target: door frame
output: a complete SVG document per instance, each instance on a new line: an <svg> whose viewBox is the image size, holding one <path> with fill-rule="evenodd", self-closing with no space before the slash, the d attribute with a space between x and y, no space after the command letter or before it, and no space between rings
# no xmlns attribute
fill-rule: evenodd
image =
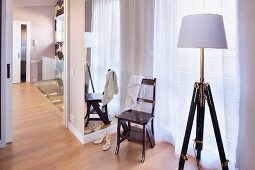
<svg viewBox="0 0 255 170"><path fill-rule="evenodd" d="M64 0L64 37L64 74L64 107L63 120L63 124L67 129L68 127L68 123L70 119L69 117L70 113L69 106L69 87L70 89L69 82L69 45L69 38L68 40L69 34L69 0Z"/></svg>
<svg viewBox="0 0 255 170"><path fill-rule="evenodd" d="M27 21L22 21L14 20L13 23L17 23L21 25L26 25L27 27L27 41L26 56L26 82L30 82L30 57L31 59L30 53L31 49L30 51L31 47L31 22Z"/></svg>
<svg viewBox="0 0 255 170"><path fill-rule="evenodd" d="M13 43L12 45L13 31L13 19L12 15L13 7L13 0L2 0L2 5L1 9L2 15L2 24L1 39L2 37L1 52L1 114L1 138L0 147L5 147L7 142L8 143L12 142L12 52L13 54L12 49ZM10 67L9 72L9 77L7 74L7 65L11 66Z"/></svg>
<svg viewBox="0 0 255 170"><path fill-rule="evenodd" d="M2 137L0 143L0 148L6 146L6 144L12 142L12 113L13 115L12 108L13 103L12 100L12 64L10 68L10 78L7 78L7 72L6 65L12 63L13 39L13 0L0 0L2 3L2 29L1 33L2 37L1 66L1 123L1 133ZM69 17L69 0L64 0L66 10L65 11L65 39L64 37L65 45L65 49L64 54L65 58L64 63L65 67L64 76L65 77L64 82L64 106L63 121L63 125L68 129L69 115L69 54L68 47L69 49L68 37L69 27L68 23Z"/></svg>
<svg viewBox="0 0 255 170"><path fill-rule="evenodd" d="M0 10L1 8L0 12L1 10L0 15L0 76L1 74L2 75L1 73L2 73L1 68L2 52L2 42L1 44L2 40L2 0L0 0ZM2 121L1 123L2 117L2 112L1 110L2 106L1 97L2 99L1 90L0 91L0 149L2 145L2 139L1 141L2 137L1 138L2 134ZM2 76L1 77L0 80L0 89L1 89L1 82Z"/></svg>

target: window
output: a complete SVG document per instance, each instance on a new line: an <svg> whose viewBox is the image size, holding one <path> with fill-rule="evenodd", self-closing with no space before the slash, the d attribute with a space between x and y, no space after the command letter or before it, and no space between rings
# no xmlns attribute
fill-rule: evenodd
<svg viewBox="0 0 255 170"><path fill-rule="evenodd" d="M156 109L160 116L156 117L158 125L158 138L162 139L166 139L175 145L176 153L180 154L189 111L193 87L194 82L199 81L199 49L177 49L177 40L182 17L190 14L207 13L219 14L223 15L224 22L228 45L228 49L224 50L218 49L205 49L205 81L210 83L212 90L215 106L219 123L225 151L227 157L230 161L230 169L234 169L236 151L238 128L239 94L238 59L237 39L236 34L237 30L236 7L236 0L217 0L213 1L207 0L183 0L169 1L159 0L155 1L154 54L154 74L158 79L157 91L158 97ZM205 113L204 142L202 160L207 167L220 168L214 167L213 162L219 160L217 148L209 112L207 107ZM193 131L191 137L189 148L189 153L194 155L192 147L193 142L191 138L195 138L195 124L193 124Z"/></svg>

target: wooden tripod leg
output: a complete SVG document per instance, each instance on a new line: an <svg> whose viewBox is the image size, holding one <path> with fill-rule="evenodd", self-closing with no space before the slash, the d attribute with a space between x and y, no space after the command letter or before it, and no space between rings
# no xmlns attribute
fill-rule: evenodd
<svg viewBox="0 0 255 170"><path fill-rule="evenodd" d="M196 134L195 142L196 144L195 149L197 150L196 159L199 160L200 160L201 156L201 152L203 147L203 140L204 124L204 120L205 106L201 106L199 102L197 102L197 117ZM202 95L201 93L200 95Z"/></svg>
<svg viewBox="0 0 255 170"><path fill-rule="evenodd" d="M117 130L117 142L115 152L115 154L118 154L119 153L120 141L120 131L121 125L121 121L122 120L118 119Z"/></svg>
<svg viewBox="0 0 255 170"><path fill-rule="evenodd" d="M186 128L185 134L182 147L179 163L179 167L178 170L183 170L185 162L186 159L187 161L187 156L186 156L191 132L194 119L195 111L196 107L196 103L199 98L198 89L197 83L195 83L195 84L192 97L190 109L187 123Z"/></svg>
<svg viewBox="0 0 255 170"><path fill-rule="evenodd" d="M225 154L222 140L220 131L218 122L216 113L215 108L211 91L210 85L208 84L205 89L205 92L207 96L207 99L210 112L211 117L214 130L216 140L219 154L221 162L222 168L224 170L228 170L228 160L226 158Z"/></svg>

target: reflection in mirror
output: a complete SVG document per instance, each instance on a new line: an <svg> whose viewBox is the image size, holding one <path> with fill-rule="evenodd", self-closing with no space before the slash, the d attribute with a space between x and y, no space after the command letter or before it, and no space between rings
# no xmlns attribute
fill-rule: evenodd
<svg viewBox="0 0 255 170"><path fill-rule="evenodd" d="M109 9L104 9L114 7L113 10L119 10L118 3L112 3L117 1L112 1L109 7L103 5L104 1L97 1L87 0L85 3L85 34L84 45L86 50L85 71L85 101L86 107L84 117L84 135L93 134L97 134L93 132L99 132L97 136L99 140L93 141L100 144L102 137L109 136L110 132L116 131L116 123L115 114L117 114L119 109L119 97L118 93L119 91L118 86L119 80L116 78L120 75L119 68L119 64L117 56L120 57L119 52L114 46L120 42L112 44L118 37L119 31L119 14L112 21L111 19L114 15L114 13L109 13ZM108 25L102 29L102 25L109 21L111 20ZM116 32L108 27L116 28ZM105 10L104 14L99 14ZM101 17L104 16L104 19Z"/></svg>
<svg viewBox="0 0 255 170"><path fill-rule="evenodd" d="M94 33L97 37L97 44L95 48L88 48L87 55L87 61L93 82L95 93L99 93L101 96L93 95L87 95L93 93L87 70L86 75L86 85L89 92L86 94L87 100L98 101L93 103L90 101L85 103L87 109L84 116L85 118L85 132L97 136L94 132L100 129L104 129L99 133L104 134L109 131L113 132L117 132L115 115L121 113L125 105L125 101L130 95L127 89L131 75L139 75L148 78L153 78L153 46L154 24L152 18L154 18L153 12L154 6L153 0L140 1L134 0L86 0L86 12L85 31ZM113 96L113 98L107 105L107 107L102 105L101 100L97 100L97 97L102 97L102 94L105 90L106 74L108 73L108 69L115 71L119 88L119 94ZM101 119L96 121L86 121L90 115ZM102 116L107 113L108 117ZM93 104L95 105L95 107L89 106ZM102 114L97 114L100 110ZM136 100L132 101L136 104ZM109 119L110 124L107 123ZM91 112L96 114L92 115ZM132 93L131 96L135 96Z"/></svg>
<svg viewBox="0 0 255 170"><path fill-rule="evenodd" d="M45 51L49 51L48 46L44 48L41 39L37 39L33 38L32 50L33 54L33 59L31 63L31 70L37 74L31 75L33 83L53 105L58 109L55 110L59 111L59 115L63 118L64 104L64 91L63 93L64 87L64 58L65 60L64 51L64 0L58 0L55 5L55 13L49 21L51 21L54 23L43 23L44 27L48 27L51 26L51 28L44 28L48 30L52 30L53 35L55 31L55 36L50 38L44 37L47 35L43 35L44 41L53 40L53 42L48 42L53 50L53 54L52 52L43 53L40 55L39 51L43 50ZM39 17L37 22L41 22ZM36 29L34 26L33 28L35 31Z"/></svg>

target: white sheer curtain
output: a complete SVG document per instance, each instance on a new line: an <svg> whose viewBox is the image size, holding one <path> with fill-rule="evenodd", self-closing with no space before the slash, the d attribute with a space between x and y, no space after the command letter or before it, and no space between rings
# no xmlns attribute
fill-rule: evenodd
<svg viewBox="0 0 255 170"><path fill-rule="evenodd" d="M176 154L180 154L190 106L191 99L194 82L199 81L199 49L178 49L176 48L181 18L186 15L198 13L214 13L223 15L227 38L229 48L227 50L205 49L205 81L210 83L212 90L215 105L226 155L230 162L230 169L234 169L234 163L235 163L238 128L239 94L239 86L237 48L237 43L236 30L237 26L236 15L236 0L174 0L170 1L160 0L155 1L154 48L154 76L158 78L157 90L156 123L156 132L158 140L167 140L175 145ZM202 153L202 163L207 168L220 168L220 164L217 147L215 139L208 107L206 107L204 134L204 145ZM195 121L194 123L188 153L194 155L192 147L195 136L194 132L195 128Z"/></svg>
<svg viewBox="0 0 255 170"><path fill-rule="evenodd" d="M91 72L96 92L103 92L106 79L106 74L109 68L116 72L118 79L118 84L120 81L120 22L120 13L119 0L92 0L92 32L96 33L98 40L98 46L92 49L91 54ZM120 102L119 95L115 95L113 99L109 104L110 109L110 114L116 114L118 110Z"/></svg>
<svg viewBox="0 0 255 170"><path fill-rule="evenodd" d="M92 31L97 34L99 43L98 47L92 49L91 60L91 70L95 88L98 93L103 90L105 75L109 68L114 69L117 73L119 82L120 92L118 96L114 97L115 101L121 102L122 104L126 96L127 85L129 79L132 74L141 75L148 77L152 77L153 73L153 28L154 0L129 0L125 1L119 0L92 0ZM118 105L114 105L111 110L119 111L119 102Z"/></svg>
<svg viewBox="0 0 255 170"><path fill-rule="evenodd" d="M120 15L121 19L120 23L121 35L121 84L122 84L120 92L121 92L121 98L125 99L126 96L127 86L129 79L133 74L140 75L147 77L152 77L153 73L153 68L152 70L153 62L153 28L154 4L154 0L120 0Z"/></svg>

